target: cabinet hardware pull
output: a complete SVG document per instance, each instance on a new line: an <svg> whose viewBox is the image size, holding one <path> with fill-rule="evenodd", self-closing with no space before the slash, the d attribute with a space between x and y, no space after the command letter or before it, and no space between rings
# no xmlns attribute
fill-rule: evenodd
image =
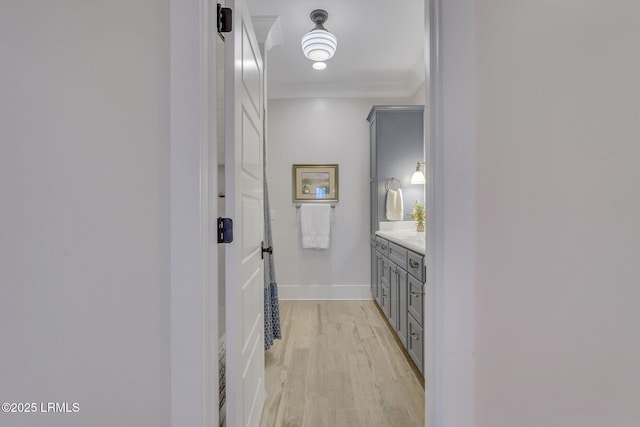
<svg viewBox="0 0 640 427"><path fill-rule="evenodd" d="M410 334L411 336L414 340L418 340L419 339L419 335L415 333L412 333Z"/></svg>
<svg viewBox="0 0 640 427"><path fill-rule="evenodd" d="M410 268L417 268L419 265L419 263L412 260L409 260L409 264Z"/></svg>
<svg viewBox="0 0 640 427"><path fill-rule="evenodd" d="M412 297L417 297L425 295L425 292L419 292L411 291L410 294Z"/></svg>
<svg viewBox="0 0 640 427"><path fill-rule="evenodd" d="M386 250L387 248L387 246L383 244L384 245L381 245L382 250Z"/></svg>

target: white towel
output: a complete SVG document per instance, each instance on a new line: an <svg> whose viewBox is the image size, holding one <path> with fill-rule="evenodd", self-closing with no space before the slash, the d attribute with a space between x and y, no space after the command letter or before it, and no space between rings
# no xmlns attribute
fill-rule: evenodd
<svg viewBox="0 0 640 427"><path fill-rule="evenodd" d="M403 208L403 200L402 193L401 189L396 190L390 189L387 191L386 204L386 219L392 221L398 221L403 220L404 215Z"/></svg>
<svg viewBox="0 0 640 427"><path fill-rule="evenodd" d="M325 249L329 248L330 238L330 223L331 207L327 204L302 204L301 209L301 218L302 244L303 248L308 248Z"/></svg>

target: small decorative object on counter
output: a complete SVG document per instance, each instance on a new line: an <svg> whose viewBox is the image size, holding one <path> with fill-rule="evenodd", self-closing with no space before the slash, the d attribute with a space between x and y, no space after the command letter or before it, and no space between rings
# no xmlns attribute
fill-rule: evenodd
<svg viewBox="0 0 640 427"><path fill-rule="evenodd" d="M417 221L417 232L424 232L425 228L424 227L424 222L426 217L424 205L417 199L410 214L410 215L414 221Z"/></svg>

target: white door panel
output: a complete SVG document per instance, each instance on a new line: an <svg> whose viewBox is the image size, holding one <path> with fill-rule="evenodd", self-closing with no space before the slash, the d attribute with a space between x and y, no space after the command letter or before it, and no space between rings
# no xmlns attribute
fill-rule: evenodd
<svg viewBox="0 0 640 427"><path fill-rule="evenodd" d="M264 399L264 369L263 334L264 286L263 265L261 254L263 235L263 212L262 129L263 65L250 18L243 0L227 1L226 6L233 9L233 32L226 35L226 112L227 126L225 175L227 192L227 208L226 215L234 220L234 240L226 249L226 269L227 379L227 426L259 426Z"/></svg>
<svg viewBox="0 0 640 427"><path fill-rule="evenodd" d="M246 92L257 115L259 115L261 110L261 97L262 93L261 89L262 73L261 59L257 43L253 44L251 42L252 38L255 42L255 36L252 28L249 30L243 21L242 26L242 67L241 78Z"/></svg>

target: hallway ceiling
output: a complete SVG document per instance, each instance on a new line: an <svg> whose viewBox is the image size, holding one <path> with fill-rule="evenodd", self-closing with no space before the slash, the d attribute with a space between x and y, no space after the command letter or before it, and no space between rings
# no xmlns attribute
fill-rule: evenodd
<svg viewBox="0 0 640 427"><path fill-rule="evenodd" d="M282 44L273 47L267 54L268 69L267 86L268 98L319 97L410 97L424 80L425 71L424 48L424 0L247 0L251 16L278 16L282 37ZM309 15L311 11L318 8L327 10L329 17L324 26L338 38L338 46L335 56L327 62L327 68L321 71L313 70L311 61L304 57L300 45L301 37L313 27Z"/></svg>

